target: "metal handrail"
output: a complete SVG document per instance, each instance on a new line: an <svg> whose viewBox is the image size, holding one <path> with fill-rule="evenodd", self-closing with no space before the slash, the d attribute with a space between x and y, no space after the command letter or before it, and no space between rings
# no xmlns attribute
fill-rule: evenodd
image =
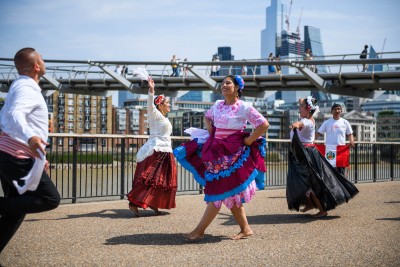
<svg viewBox="0 0 400 267"><path fill-rule="evenodd" d="M74 204L78 199L89 198L93 199L104 198L118 198L123 199L132 186L132 179L136 164L136 152L147 141L148 135L117 135L65 134L51 133L47 150L47 157L50 162L50 176L64 200L70 199ZM351 164L348 175L348 179L353 182L374 182L378 181L400 179L400 142L356 142L356 146L351 150ZM289 149L290 139L268 139L267 144L266 163L267 167L266 180L267 187L285 186L287 170L287 154ZM191 174L184 169L181 165L177 162L178 182L178 192L202 192L202 188L195 182ZM189 137L177 136L171 136L173 148L190 139ZM113 161L109 161L111 156Z"/></svg>

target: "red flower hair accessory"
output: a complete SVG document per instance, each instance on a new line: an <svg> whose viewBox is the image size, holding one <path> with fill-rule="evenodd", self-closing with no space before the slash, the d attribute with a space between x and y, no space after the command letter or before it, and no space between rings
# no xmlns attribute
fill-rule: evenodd
<svg viewBox="0 0 400 267"><path fill-rule="evenodd" d="M166 97L164 95L160 95L156 97L155 96L154 103L156 106L157 106L161 104L165 101Z"/></svg>

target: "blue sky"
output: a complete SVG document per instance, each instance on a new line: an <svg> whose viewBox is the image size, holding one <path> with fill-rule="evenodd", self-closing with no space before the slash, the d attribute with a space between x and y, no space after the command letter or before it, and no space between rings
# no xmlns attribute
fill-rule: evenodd
<svg viewBox="0 0 400 267"><path fill-rule="evenodd" d="M260 59L260 31L265 28L265 19L266 7L270 5L270 0L197 0L78 0L0 0L1 15L0 26L1 37L0 48L0 57L13 57L16 51L25 46L35 47L47 59L102 60L128 60L169 61L172 54L195 61L209 61L219 46L231 46L235 59ZM330 55L350 53L360 53L365 43L373 45L378 52L382 51L384 41L386 37L384 51L400 51L400 1L396 0L328 0L293 0L291 15L291 26L297 27L301 8L304 7L300 26L309 25L320 28L325 54ZM291 0L282 0L288 6Z"/></svg>

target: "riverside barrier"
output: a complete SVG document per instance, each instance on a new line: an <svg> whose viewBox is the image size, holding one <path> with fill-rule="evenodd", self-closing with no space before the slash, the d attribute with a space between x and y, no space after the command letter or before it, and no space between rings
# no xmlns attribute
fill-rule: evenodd
<svg viewBox="0 0 400 267"><path fill-rule="evenodd" d="M142 135L89 135L67 134L50 134L49 144L47 148L47 155L50 165L49 175L56 185L64 202L93 201L104 199L123 199L132 186L132 178L135 171L137 150L146 142L148 136ZM350 166L347 171L347 178L355 183L383 181L400 179L400 142L356 142L356 147L351 150ZM266 188L277 188L286 186L286 177L288 166L287 158L290 140L276 139L268 139L267 144L266 161L267 171L265 176L266 182ZM197 184L190 173L177 162L178 186L178 194L199 194L203 193L203 188ZM189 137L172 137L173 149L189 139Z"/></svg>

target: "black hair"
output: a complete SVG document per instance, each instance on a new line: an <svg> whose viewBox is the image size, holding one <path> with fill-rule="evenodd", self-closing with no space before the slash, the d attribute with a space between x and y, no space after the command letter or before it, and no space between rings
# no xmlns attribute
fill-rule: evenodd
<svg viewBox="0 0 400 267"><path fill-rule="evenodd" d="M311 101L314 106L317 105L317 101L318 103L317 98L316 100L313 96L311 99ZM303 102L306 106L310 106L309 105L307 101L307 98L305 98L304 97ZM309 112L312 116L314 114L317 109L311 110L311 108Z"/></svg>
<svg viewBox="0 0 400 267"><path fill-rule="evenodd" d="M342 110L342 106L340 104L334 103L336 104L332 105L331 110L332 111L336 108L340 107Z"/></svg>
<svg viewBox="0 0 400 267"><path fill-rule="evenodd" d="M164 99L161 103L157 105L156 102L157 98L161 96L160 94L159 96L155 97L153 101L153 102L157 109L159 109L159 105L163 104L166 100L166 98L164 98Z"/></svg>
<svg viewBox="0 0 400 267"><path fill-rule="evenodd" d="M22 71L27 65L31 60L32 53L36 51L35 50L34 48L26 47L28 48L23 48L21 49L15 54L14 59L14 63L18 71Z"/></svg>
<svg viewBox="0 0 400 267"><path fill-rule="evenodd" d="M238 82L236 80L234 75L228 75L223 79L225 80L227 78L231 78L235 86L238 85L236 86L240 86ZM238 97L239 99L242 95L242 89L239 88L237 92L238 93Z"/></svg>

